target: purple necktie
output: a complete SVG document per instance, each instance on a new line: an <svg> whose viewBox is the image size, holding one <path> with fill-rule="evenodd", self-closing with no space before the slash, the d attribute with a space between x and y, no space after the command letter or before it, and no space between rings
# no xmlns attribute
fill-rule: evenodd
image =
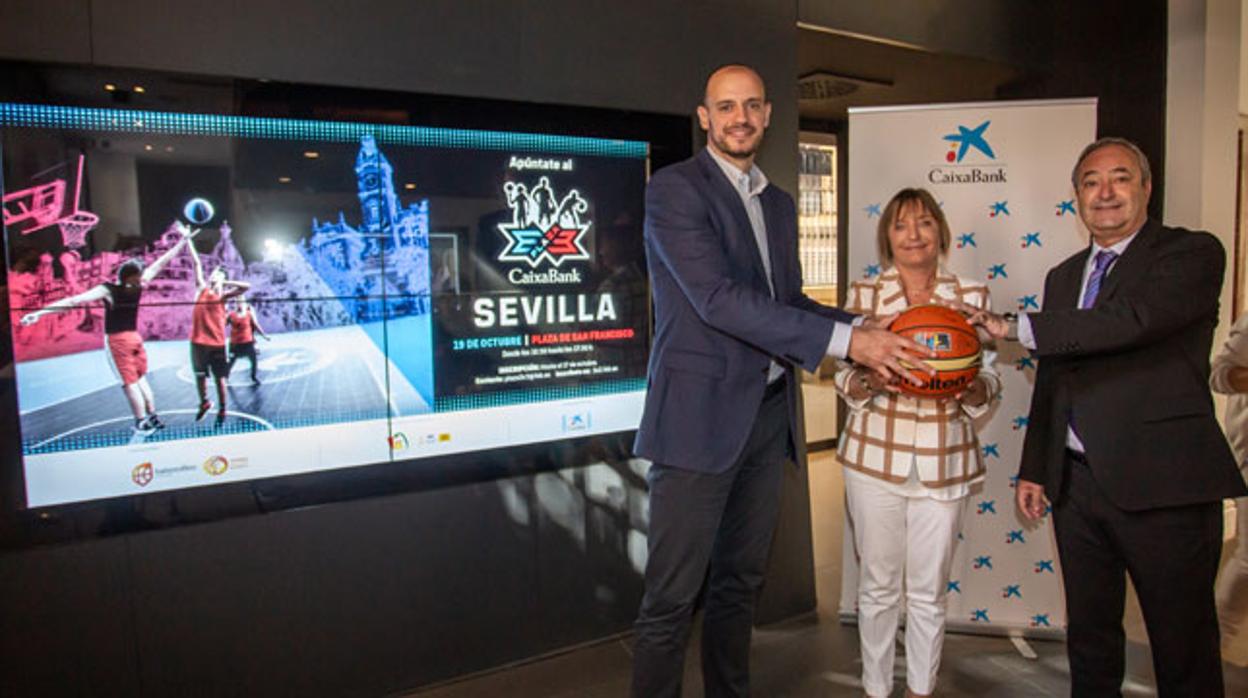
<svg viewBox="0 0 1248 698"><path fill-rule="evenodd" d="M1093 270L1087 284L1080 307L1082 310L1092 307L1097 297L1106 273L1109 267L1118 256L1118 253L1108 250L1099 250L1095 257Z"/></svg>

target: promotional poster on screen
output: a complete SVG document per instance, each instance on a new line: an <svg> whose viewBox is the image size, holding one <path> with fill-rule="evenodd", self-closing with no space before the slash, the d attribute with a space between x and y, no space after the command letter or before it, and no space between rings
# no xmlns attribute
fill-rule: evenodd
<svg viewBox="0 0 1248 698"><path fill-rule="evenodd" d="M635 429L640 416L649 346L649 305L641 231L648 150L643 142L518 133L22 104L0 104L4 245L26 505L44 506L348 467L388 463Z"/></svg>

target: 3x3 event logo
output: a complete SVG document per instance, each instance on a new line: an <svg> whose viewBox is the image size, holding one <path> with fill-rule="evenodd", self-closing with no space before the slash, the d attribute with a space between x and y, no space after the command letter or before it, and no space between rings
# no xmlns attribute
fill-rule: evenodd
<svg viewBox="0 0 1248 698"><path fill-rule="evenodd" d="M541 176L535 186L530 187L520 182L509 181L504 184L504 193L512 214L512 221L498 224L498 229L506 241L506 246L498 256L500 262L524 262L533 270L543 263L559 268L565 261L588 260L590 256L584 245L584 238L592 223L582 219L590 204L573 188L559 200L552 188L548 177ZM515 273L510 275L512 283L546 283L566 281L579 282L580 279L548 278L520 279ZM552 269L548 274L530 275L524 276L566 276ZM578 272L569 275L581 276Z"/></svg>
<svg viewBox="0 0 1248 698"><path fill-rule="evenodd" d="M1007 175L1004 163L996 163L997 156L987 137L987 132L992 122L988 119L972 127L957 123L956 132L944 134L941 139L949 144L944 157L945 165L935 164L930 168L928 178L931 184L952 184L1007 183ZM964 162L968 155L973 155L973 162ZM985 161L993 164L987 168L982 166Z"/></svg>

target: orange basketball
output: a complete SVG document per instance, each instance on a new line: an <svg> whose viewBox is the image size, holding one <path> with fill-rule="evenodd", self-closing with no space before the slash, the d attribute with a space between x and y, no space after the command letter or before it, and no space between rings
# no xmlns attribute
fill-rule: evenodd
<svg viewBox="0 0 1248 698"><path fill-rule="evenodd" d="M921 387L903 381L900 386L902 391L921 397L946 397L954 395L968 388L980 369L982 355L982 347L975 330L959 312L943 306L927 304L912 307L901 313L889 328L892 332L911 339L932 349L937 355L924 361L937 371L935 375L930 377L916 367L911 372L925 382Z"/></svg>

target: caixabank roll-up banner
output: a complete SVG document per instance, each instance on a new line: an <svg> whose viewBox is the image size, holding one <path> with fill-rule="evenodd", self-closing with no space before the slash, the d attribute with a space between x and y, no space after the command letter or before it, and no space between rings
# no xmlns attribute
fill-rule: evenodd
<svg viewBox="0 0 1248 698"><path fill-rule="evenodd" d="M1096 100L998 102L853 109L849 113L848 283L880 274L882 267L875 248L879 218L891 196L903 187L926 187L941 205L953 237L944 264L953 273L988 283L995 311L1039 310L1048 269L1088 244L1087 234L1078 221L1070 172L1080 151L1096 137ZM1048 514L1037 525L1025 522L1013 502L1037 361L1015 342L999 343L995 368L1002 378L1003 392L991 411L976 423L987 478L969 497L948 586L948 628L956 630L1044 635L1060 633L1065 625L1060 564ZM857 568L848 521L841 614L856 614Z"/></svg>

